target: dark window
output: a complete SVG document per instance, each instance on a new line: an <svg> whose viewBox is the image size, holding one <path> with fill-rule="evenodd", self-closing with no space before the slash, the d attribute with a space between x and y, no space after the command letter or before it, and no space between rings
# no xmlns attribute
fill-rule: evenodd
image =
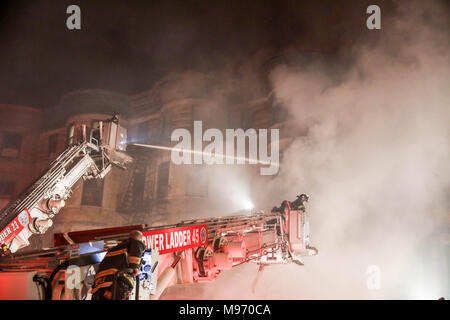
<svg viewBox="0 0 450 320"><path fill-rule="evenodd" d="M251 112L247 111L242 111L241 114L241 125L242 129L246 130L253 127L253 115Z"/></svg>
<svg viewBox="0 0 450 320"><path fill-rule="evenodd" d="M236 112L229 112L227 116L227 122L230 128L239 128L241 127L240 120L240 114Z"/></svg>
<svg viewBox="0 0 450 320"><path fill-rule="evenodd" d="M214 113L208 107L202 106L193 106L192 109L192 117L194 121L202 121L202 123L203 129L212 127L211 123L211 119L214 118L218 118L218 114ZM213 113L214 117L210 115Z"/></svg>
<svg viewBox="0 0 450 320"><path fill-rule="evenodd" d="M83 184L82 205L93 206L101 207L102 205L103 198L104 180L102 179L90 179L92 180L87 180L83 182Z"/></svg>
<svg viewBox="0 0 450 320"><path fill-rule="evenodd" d="M13 195L14 193L14 182L10 181L0 181L0 196L5 195Z"/></svg>
<svg viewBox="0 0 450 320"><path fill-rule="evenodd" d="M208 195L208 186L207 175L199 168L195 168L187 174L186 187L186 195L188 196L205 197Z"/></svg>
<svg viewBox="0 0 450 320"><path fill-rule="evenodd" d="M148 143L149 137L149 127L150 121L146 121L139 124L138 129L138 141L142 143Z"/></svg>
<svg viewBox="0 0 450 320"><path fill-rule="evenodd" d="M20 154L20 152L22 141L22 134L20 133L4 132L0 134L0 156L3 157L14 158L18 158Z"/></svg>
<svg viewBox="0 0 450 320"><path fill-rule="evenodd" d="M286 109L281 107L282 106L273 106L272 109L272 124L275 124L283 122L288 120L288 113Z"/></svg>
<svg viewBox="0 0 450 320"><path fill-rule="evenodd" d="M160 120L158 119L148 120L148 130L149 134L148 135L149 139L149 143L154 144L159 144L160 133L159 130Z"/></svg>
<svg viewBox="0 0 450 320"><path fill-rule="evenodd" d="M170 161L169 163L168 161L161 164L158 169L158 174L157 191L157 195L158 199L167 198L168 194L169 175Z"/></svg>
<svg viewBox="0 0 450 320"><path fill-rule="evenodd" d="M134 178L132 190L133 190L133 198L137 205L138 204L142 203L142 202L144 198L144 194L146 178L146 167L145 167L140 170L134 173Z"/></svg>
<svg viewBox="0 0 450 320"><path fill-rule="evenodd" d="M53 134L49 136L49 143L48 152L48 156L52 156L53 155L57 152L58 134Z"/></svg>
<svg viewBox="0 0 450 320"><path fill-rule="evenodd" d="M169 119L165 116L164 115L161 119L161 137L163 140L163 142L167 141L170 137L171 134L170 129L170 124Z"/></svg>

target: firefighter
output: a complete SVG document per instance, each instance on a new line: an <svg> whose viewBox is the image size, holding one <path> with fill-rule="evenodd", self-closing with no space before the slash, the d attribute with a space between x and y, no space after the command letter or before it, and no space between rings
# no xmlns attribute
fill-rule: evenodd
<svg viewBox="0 0 450 320"><path fill-rule="evenodd" d="M281 217L284 224L286 223L286 221L285 212L287 207L290 210L298 210L304 212L306 211L304 203L309 201L309 197L305 194L300 194L302 195L298 195L296 200L294 201L289 201L285 200L281 203L280 207L275 207L270 211L272 212L276 212L281 213ZM281 236L281 231L277 228L277 234ZM268 223L275 223L277 219L271 221ZM309 233L309 221L307 227Z"/></svg>
<svg viewBox="0 0 450 320"><path fill-rule="evenodd" d="M283 214L284 214L286 206L287 207L291 208L289 206L289 201L285 200L281 203L280 207L273 207L271 211L272 212L277 212Z"/></svg>
<svg viewBox="0 0 450 320"><path fill-rule="evenodd" d="M295 201L291 203L291 209L305 212L305 202L308 202L309 198L306 194L300 194L302 195L298 195L296 200Z"/></svg>
<svg viewBox="0 0 450 320"><path fill-rule="evenodd" d="M114 247L109 249L103 260L100 264L99 268L95 276L92 291L92 300L111 300L114 294L113 289L114 280L116 277L116 299L121 300L127 300L134 287L134 277L138 274L142 255L147 247L143 242L143 234L139 231L135 230L130 232L129 239ZM125 271L130 268L131 273Z"/></svg>
<svg viewBox="0 0 450 320"><path fill-rule="evenodd" d="M271 212L278 212L283 214L285 213L285 209L288 208L291 210L299 210L305 212L305 207L304 203L309 201L309 197L305 194L300 194L302 195L298 195L296 200L291 202L291 201L284 200L283 202L282 202L280 207L274 207Z"/></svg>
<svg viewBox="0 0 450 320"><path fill-rule="evenodd" d="M114 123L118 125L119 123L119 113L115 111L114 111L112 115L112 118L111 118L107 120L106 121L106 122L110 122Z"/></svg>

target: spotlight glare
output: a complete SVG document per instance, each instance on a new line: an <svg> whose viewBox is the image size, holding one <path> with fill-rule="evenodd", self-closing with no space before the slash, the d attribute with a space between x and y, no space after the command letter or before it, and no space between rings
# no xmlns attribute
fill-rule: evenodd
<svg viewBox="0 0 450 320"><path fill-rule="evenodd" d="M253 203L250 201L246 201L244 205L244 209L247 210L252 210L254 207Z"/></svg>

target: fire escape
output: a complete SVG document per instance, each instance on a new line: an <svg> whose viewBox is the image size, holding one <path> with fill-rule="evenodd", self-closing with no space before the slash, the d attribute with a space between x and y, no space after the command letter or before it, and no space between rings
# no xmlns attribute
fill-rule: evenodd
<svg viewBox="0 0 450 320"><path fill-rule="evenodd" d="M126 216L130 223L138 223L136 224L147 222L148 218L151 213L152 205L152 199L148 196L152 192L146 192L147 189L146 182L148 168L151 163L151 150L130 146L129 146L128 151L134 160L127 173L124 191L121 196L118 208L119 212Z"/></svg>

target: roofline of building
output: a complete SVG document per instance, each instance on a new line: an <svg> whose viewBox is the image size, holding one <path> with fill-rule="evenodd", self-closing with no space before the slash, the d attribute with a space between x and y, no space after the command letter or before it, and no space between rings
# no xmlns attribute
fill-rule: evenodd
<svg viewBox="0 0 450 320"><path fill-rule="evenodd" d="M4 103L0 103L0 107L7 107L14 108L27 109L27 110L41 113L43 111L39 108L30 106L21 105L11 104Z"/></svg>

